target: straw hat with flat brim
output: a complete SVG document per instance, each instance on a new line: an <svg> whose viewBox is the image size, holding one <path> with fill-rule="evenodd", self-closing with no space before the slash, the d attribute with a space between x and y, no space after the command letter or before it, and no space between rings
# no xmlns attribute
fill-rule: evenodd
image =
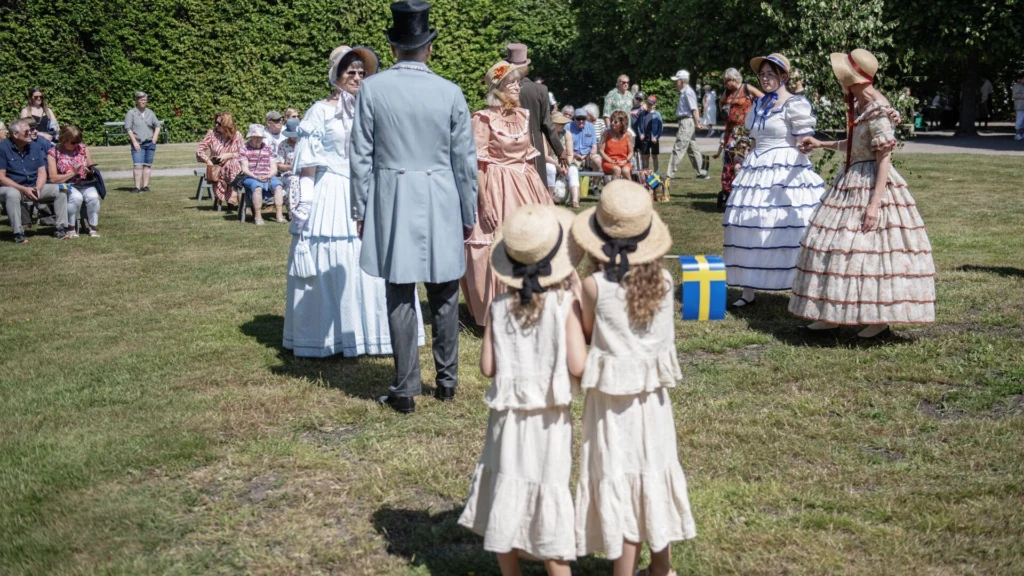
<svg viewBox="0 0 1024 576"><path fill-rule="evenodd" d="M550 272L537 276L540 286L545 288L559 284L571 274L582 257L582 251L572 239L570 231L576 214L566 209L549 205L529 204L521 207L512 212L496 232L490 254L492 270L502 283L512 288L523 289L523 268L545 261L550 260Z"/></svg>
<svg viewBox="0 0 1024 576"><path fill-rule="evenodd" d="M636 250L626 252L629 264L640 264L657 260L667 253L672 243L671 235L667 227L653 208L651 197L642 186L631 181L619 179L611 182L604 187L597 206L581 212L575 219L572 229L573 237L583 250L596 260L603 263L612 261L604 247L621 241L635 240Z"/></svg>
<svg viewBox="0 0 1024 576"><path fill-rule="evenodd" d="M878 61L872 53L863 49L856 49L849 53L830 53L830 59L833 72L844 89L854 85L869 83L873 83L878 69Z"/></svg>
<svg viewBox="0 0 1024 576"><path fill-rule="evenodd" d="M773 53L766 56L754 57L750 62L750 65L755 74L759 74L762 64L766 61L772 62L783 69L788 74L790 70L790 62L787 57L779 53Z"/></svg>
<svg viewBox="0 0 1024 576"><path fill-rule="evenodd" d="M566 116L560 111L556 111L551 114L551 119L554 124L567 124L571 122L571 119Z"/></svg>
<svg viewBox="0 0 1024 576"><path fill-rule="evenodd" d="M353 48L344 45L338 47L333 50L329 58L329 81L332 86L336 85L339 73L338 67L342 60L349 52L353 52L357 54L363 62L364 69L366 78L372 75L378 70L379 64L379 58L373 50L367 47L357 47Z"/></svg>

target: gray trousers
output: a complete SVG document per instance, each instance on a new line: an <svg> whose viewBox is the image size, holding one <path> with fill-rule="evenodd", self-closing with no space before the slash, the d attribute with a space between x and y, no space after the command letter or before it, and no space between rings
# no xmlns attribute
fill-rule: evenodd
<svg viewBox="0 0 1024 576"><path fill-rule="evenodd" d="M689 156L690 162L697 174L702 175L706 173L702 168L702 156L695 139L695 123L692 117L688 117L679 119L676 139L673 148L669 163L668 170L666 174L667 178L674 178L678 165L684 154Z"/></svg>
<svg viewBox="0 0 1024 576"><path fill-rule="evenodd" d="M17 189L10 187L0 187L0 196L3 200L14 234L23 234L22 214L21 205L23 199L27 199ZM57 185L51 184L45 184L39 192L39 201L53 201L55 215L58 227L68 227L68 195L60 191Z"/></svg>
<svg viewBox="0 0 1024 576"><path fill-rule="evenodd" d="M421 394L422 385L418 345L418 321L415 306L417 295L416 284L397 284L386 282L386 291L389 325L396 372L395 382L389 388L389 394L394 397L411 397ZM455 280L437 284L425 283L432 324L432 346L436 372L436 385L440 387L456 387L458 378L458 347L459 331L458 308L459 282Z"/></svg>

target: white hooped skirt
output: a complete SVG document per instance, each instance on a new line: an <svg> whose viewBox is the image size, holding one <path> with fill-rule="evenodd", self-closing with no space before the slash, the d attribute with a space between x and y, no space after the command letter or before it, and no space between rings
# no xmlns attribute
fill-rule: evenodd
<svg viewBox="0 0 1024 576"><path fill-rule="evenodd" d="M361 243L356 230L356 223L351 219L349 178L329 171L318 175L314 190L315 197L307 227L309 235L309 249L318 273L310 278L287 277L287 284L283 346L301 357L326 357L340 353L345 357L392 354L384 280L366 274L359 266ZM288 265L291 271L299 233L292 224L293 237ZM419 345L425 341L418 299L416 307L419 324Z"/></svg>

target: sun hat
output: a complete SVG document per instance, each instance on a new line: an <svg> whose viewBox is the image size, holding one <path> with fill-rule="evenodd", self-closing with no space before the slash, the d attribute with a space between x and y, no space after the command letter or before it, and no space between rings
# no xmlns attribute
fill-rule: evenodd
<svg viewBox="0 0 1024 576"><path fill-rule="evenodd" d="M286 137L291 138L296 138L299 136L298 132L299 126L301 122L299 118L290 118L286 123L281 133Z"/></svg>
<svg viewBox="0 0 1024 576"><path fill-rule="evenodd" d="M338 77L338 67L343 57L350 52L354 52L359 55L364 64L364 69L367 77L373 75L378 69L379 63L379 59L375 52L370 48L361 46L353 48L346 45L342 45L334 49L329 58L329 81L332 86L336 85Z"/></svg>
<svg viewBox="0 0 1024 576"><path fill-rule="evenodd" d="M560 111L556 111L551 114L551 119L554 124L567 124L572 121Z"/></svg>
<svg viewBox="0 0 1024 576"><path fill-rule="evenodd" d="M576 217L572 227L573 237L582 249L597 261L608 264L605 271L608 279L617 282L625 275L630 264L641 264L654 261L662 257L670 249L672 242L670 231L654 210L651 198L643 186L627 180L617 179L605 185L596 207L585 210Z"/></svg>
<svg viewBox="0 0 1024 576"><path fill-rule="evenodd" d="M265 138L266 134L263 125L258 123L254 123L249 125L248 132L246 138L256 137Z"/></svg>
<svg viewBox="0 0 1024 576"><path fill-rule="evenodd" d="M587 112L584 107L579 107L574 109L574 118L581 118L586 119L588 116Z"/></svg>
<svg viewBox="0 0 1024 576"><path fill-rule="evenodd" d="M833 53L829 55L833 72L844 89L854 85L868 83L873 83L875 75L878 69L878 61L872 53L863 49L856 49L849 53Z"/></svg>
<svg viewBox="0 0 1024 576"><path fill-rule="evenodd" d="M773 53L766 56L761 56L753 58L749 63L755 74L759 74L763 62L767 60L782 68L788 74L790 70L790 62L787 57L779 53Z"/></svg>
<svg viewBox="0 0 1024 576"><path fill-rule="evenodd" d="M491 88L495 88L500 85L504 78L512 71L518 69L521 73L526 67L522 65L514 65L505 60L500 60L491 67L486 74L484 80L485 85Z"/></svg>
<svg viewBox="0 0 1024 576"><path fill-rule="evenodd" d="M635 94L634 95L634 99L640 100L644 100L646 96L646 95L643 91L639 91Z"/></svg>
<svg viewBox="0 0 1024 576"><path fill-rule="evenodd" d="M675 75L671 77L671 80L676 81L682 80L689 81L690 75L688 71L684 69L679 69Z"/></svg>
<svg viewBox="0 0 1024 576"><path fill-rule="evenodd" d="M570 231L576 214L567 209L550 205L528 204L513 211L495 233L490 255L491 266L494 273L503 284L521 291L522 303L530 302L533 294L545 292L548 287L559 284L572 273L582 256L582 252L572 239Z"/></svg>
<svg viewBox="0 0 1024 576"><path fill-rule="evenodd" d="M280 112L274 110L270 110L272 111L267 112L264 119L268 121L272 120L276 121L282 119L283 117Z"/></svg>

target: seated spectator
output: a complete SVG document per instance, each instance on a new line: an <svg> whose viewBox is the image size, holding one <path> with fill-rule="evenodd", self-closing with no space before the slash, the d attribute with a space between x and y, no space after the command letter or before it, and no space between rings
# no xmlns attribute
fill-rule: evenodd
<svg viewBox="0 0 1024 576"><path fill-rule="evenodd" d="M3 121L0 121L0 140L4 140L8 137L9 133L5 124Z"/></svg>
<svg viewBox="0 0 1024 576"><path fill-rule="evenodd" d="M242 150L240 161L241 172L245 177L242 184L245 191L250 197L253 209L254 223L258 225L263 225L262 211L263 199L273 199L276 210L276 222L286 222L282 212L283 200L283 186L281 181L277 176L277 164L269 146L264 142L265 134L263 126L259 124L250 124L247 136L248 140Z"/></svg>
<svg viewBox="0 0 1024 576"><path fill-rule="evenodd" d="M286 138L282 133L284 122L283 115L275 110L272 110L265 115L265 129L266 135L265 142L270 148L276 158L278 147Z"/></svg>
<svg viewBox="0 0 1024 576"><path fill-rule="evenodd" d="M52 141L42 136L37 127L36 121L32 118L24 119L28 124L30 131L30 137L32 141L37 143L42 149L44 153L48 153L50 149L54 147L54 145Z"/></svg>
<svg viewBox="0 0 1024 576"><path fill-rule="evenodd" d="M634 143L632 135L628 132L629 118L627 113L620 110L615 110L610 117L611 127L606 131L600 146L600 152L602 160L602 169L604 173L614 178L631 179L632 173L632 165L629 159L633 156Z"/></svg>
<svg viewBox="0 0 1024 576"><path fill-rule="evenodd" d="M46 155L39 143L32 140L31 130L25 120L16 120L9 125L10 137L0 142L0 197L6 208L16 244L23 244L27 242L21 220L22 216L21 204L23 200L36 201L53 201L57 226L56 239L67 239L67 195L61 192L56 184L47 184Z"/></svg>
<svg viewBox="0 0 1024 576"><path fill-rule="evenodd" d="M154 112L148 108L148 95L144 92L138 90L135 94L135 106L128 110L125 119L125 130L131 142L131 152L133 167L134 186L130 191L131 193L150 192L149 183L160 131L160 123Z"/></svg>
<svg viewBox="0 0 1024 576"><path fill-rule="evenodd" d="M589 112L582 108L577 108L575 112L573 123L568 127L573 143L573 163L579 168L586 170L599 170L601 165L601 159L597 151L598 142L593 124L588 120Z"/></svg>
<svg viewBox="0 0 1024 576"><path fill-rule="evenodd" d="M561 108L561 112L566 118L571 120L575 114L575 108L571 105L566 105Z"/></svg>
<svg viewBox="0 0 1024 576"><path fill-rule="evenodd" d="M601 117L599 107L594 103L589 103L582 108L585 109L587 121L593 124L595 129L595 135L598 142L600 142L606 127L605 120Z"/></svg>
<svg viewBox="0 0 1024 576"><path fill-rule="evenodd" d="M232 186L232 181L240 170L239 158L244 144L241 136L237 129L232 115L227 112L219 112L214 117L214 129L208 131L196 151L197 161L205 163L209 166L220 166L220 172L216 181L212 182L214 186L214 193L218 201L233 206L237 206L237 195Z"/></svg>
<svg viewBox="0 0 1024 576"><path fill-rule="evenodd" d="M97 229L101 198L95 185L93 165L89 151L82 142L82 132L74 125L65 125L60 131L57 144L49 150L47 154L49 183L68 186L68 218L70 226L68 233L69 238L77 238L78 220L82 205L85 202L87 213L87 223L90 237L100 237Z"/></svg>
<svg viewBox="0 0 1024 576"><path fill-rule="evenodd" d="M549 190L553 195L556 181L559 174L566 178L566 183L570 193L572 206L578 208L580 187L579 178L579 170L575 163L571 163L566 167L561 166L558 158L552 154L549 147L546 159L547 182ZM571 119L560 112L556 112L551 116L564 150L574 150L572 135L566 128Z"/></svg>
<svg viewBox="0 0 1024 576"><path fill-rule="evenodd" d="M297 109L293 108L286 108L283 113L284 121L286 122L292 119L301 119L301 114Z"/></svg>
<svg viewBox="0 0 1024 576"><path fill-rule="evenodd" d="M31 88L28 94L28 105L21 110L20 118L25 119L30 118L34 120L42 138L51 142L56 138L59 128L55 114L48 105L44 94L40 88Z"/></svg>
<svg viewBox="0 0 1024 576"><path fill-rule="evenodd" d="M279 145L276 157L277 169L282 181L286 195L290 203L299 196L292 191L297 190L299 183L299 178L293 171L293 165L300 121L298 118L292 118L287 121L282 132L286 139Z"/></svg>

